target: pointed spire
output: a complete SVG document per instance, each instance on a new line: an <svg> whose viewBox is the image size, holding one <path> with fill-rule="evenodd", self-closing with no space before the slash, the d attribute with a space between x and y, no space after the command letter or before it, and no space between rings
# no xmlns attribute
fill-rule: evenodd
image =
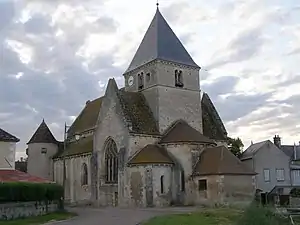
<svg viewBox="0 0 300 225"><path fill-rule="evenodd" d="M171 28L160 12L157 4L157 9L154 17L134 57L131 63L125 73L129 72L139 67L156 59L158 59L172 62L190 66L197 68L200 68L194 61Z"/></svg>
<svg viewBox="0 0 300 225"><path fill-rule="evenodd" d="M42 121L42 122L33 135L27 144L38 143L52 143L57 144L57 141L51 132L49 128L45 122L44 118Z"/></svg>

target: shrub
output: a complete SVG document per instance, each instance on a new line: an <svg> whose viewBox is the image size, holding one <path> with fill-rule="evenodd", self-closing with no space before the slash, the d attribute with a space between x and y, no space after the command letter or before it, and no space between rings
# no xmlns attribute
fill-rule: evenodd
<svg viewBox="0 0 300 225"><path fill-rule="evenodd" d="M260 206L256 204L252 204L245 212L242 217L237 223L237 225L282 225L289 224L287 219L281 217L273 212L271 208Z"/></svg>
<svg viewBox="0 0 300 225"><path fill-rule="evenodd" d="M63 192L63 187L59 185L51 183L47 184L48 183L36 183L16 182L13 182L9 183L0 183L0 203L13 202L17 202L40 201L50 201L59 200L63 197L64 191Z"/></svg>

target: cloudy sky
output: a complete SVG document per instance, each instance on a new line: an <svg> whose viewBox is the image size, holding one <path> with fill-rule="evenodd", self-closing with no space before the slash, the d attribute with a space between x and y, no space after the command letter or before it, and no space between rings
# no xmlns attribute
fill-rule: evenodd
<svg viewBox="0 0 300 225"><path fill-rule="evenodd" d="M104 93L106 83L109 77L115 77L119 86L123 86L122 74L130 62L156 10L155 0L84 0L0 0L0 127L19 137L22 141L18 144L17 157L24 156L25 145L44 117L57 139L61 140L64 122L71 123L81 110L87 100L96 98ZM292 0L160 0L160 10L198 64L204 69L200 72L202 90L208 92L224 121L230 136L241 137L247 147L252 139L254 142L272 138L277 133L282 136L283 143L290 144L300 141L300 30L300 2Z"/></svg>

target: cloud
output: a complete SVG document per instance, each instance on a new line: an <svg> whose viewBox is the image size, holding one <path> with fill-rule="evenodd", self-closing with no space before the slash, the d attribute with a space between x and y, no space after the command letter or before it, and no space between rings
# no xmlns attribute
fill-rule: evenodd
<svg viewBox="0 0 300 225"><path fill-rule="evenodd" d="M15 1L1 0L0 5L0 126L22 139L18 147L18 156L24 155L25 144L44 117L57 138L61 140L64 121L71 123L81 110L87 100L97 98L103 94L109 77L115 77L119 86L123 85L122 75L133 56L155 12L155 3L149 1L143 2L134 0L130 3L113 0L59 0L48 1L38 0ZM298 123L300 102L298 98L299 80L298 64L300 57L298 53L299 47L299 6L273 0L268 1L250 0L232 0L224 2L212 1L194 1L181 0L175 2L167 1L160 3L160 10L195 60L201 67L201 90L208 92L225 123L230 135L241 137L246 145L250 140L259 141L272 136L277 132L288 142L300 139Z"/></svg>

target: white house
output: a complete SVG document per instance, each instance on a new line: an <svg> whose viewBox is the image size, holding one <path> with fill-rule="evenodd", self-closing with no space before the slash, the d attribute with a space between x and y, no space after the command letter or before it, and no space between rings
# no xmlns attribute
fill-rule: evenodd
<svg viewBox="0 0 300 225"><path fill-rule="evenodd" d="M247 165L257 173L256 180L256 188L264 192L269 192L276 186L290 186L292 185L290 165L290 157L285 154L277 145L268 140L253 144L252 144L244 151L240 158L243 163Z"/></svg>
<svg viewBox="0 0 300 225"><path fill-rule="evenodd" d="M12 135L0 128L0 170L15 170L15 161L16 143L20 141L19 140L18 138Z"/></svg>

